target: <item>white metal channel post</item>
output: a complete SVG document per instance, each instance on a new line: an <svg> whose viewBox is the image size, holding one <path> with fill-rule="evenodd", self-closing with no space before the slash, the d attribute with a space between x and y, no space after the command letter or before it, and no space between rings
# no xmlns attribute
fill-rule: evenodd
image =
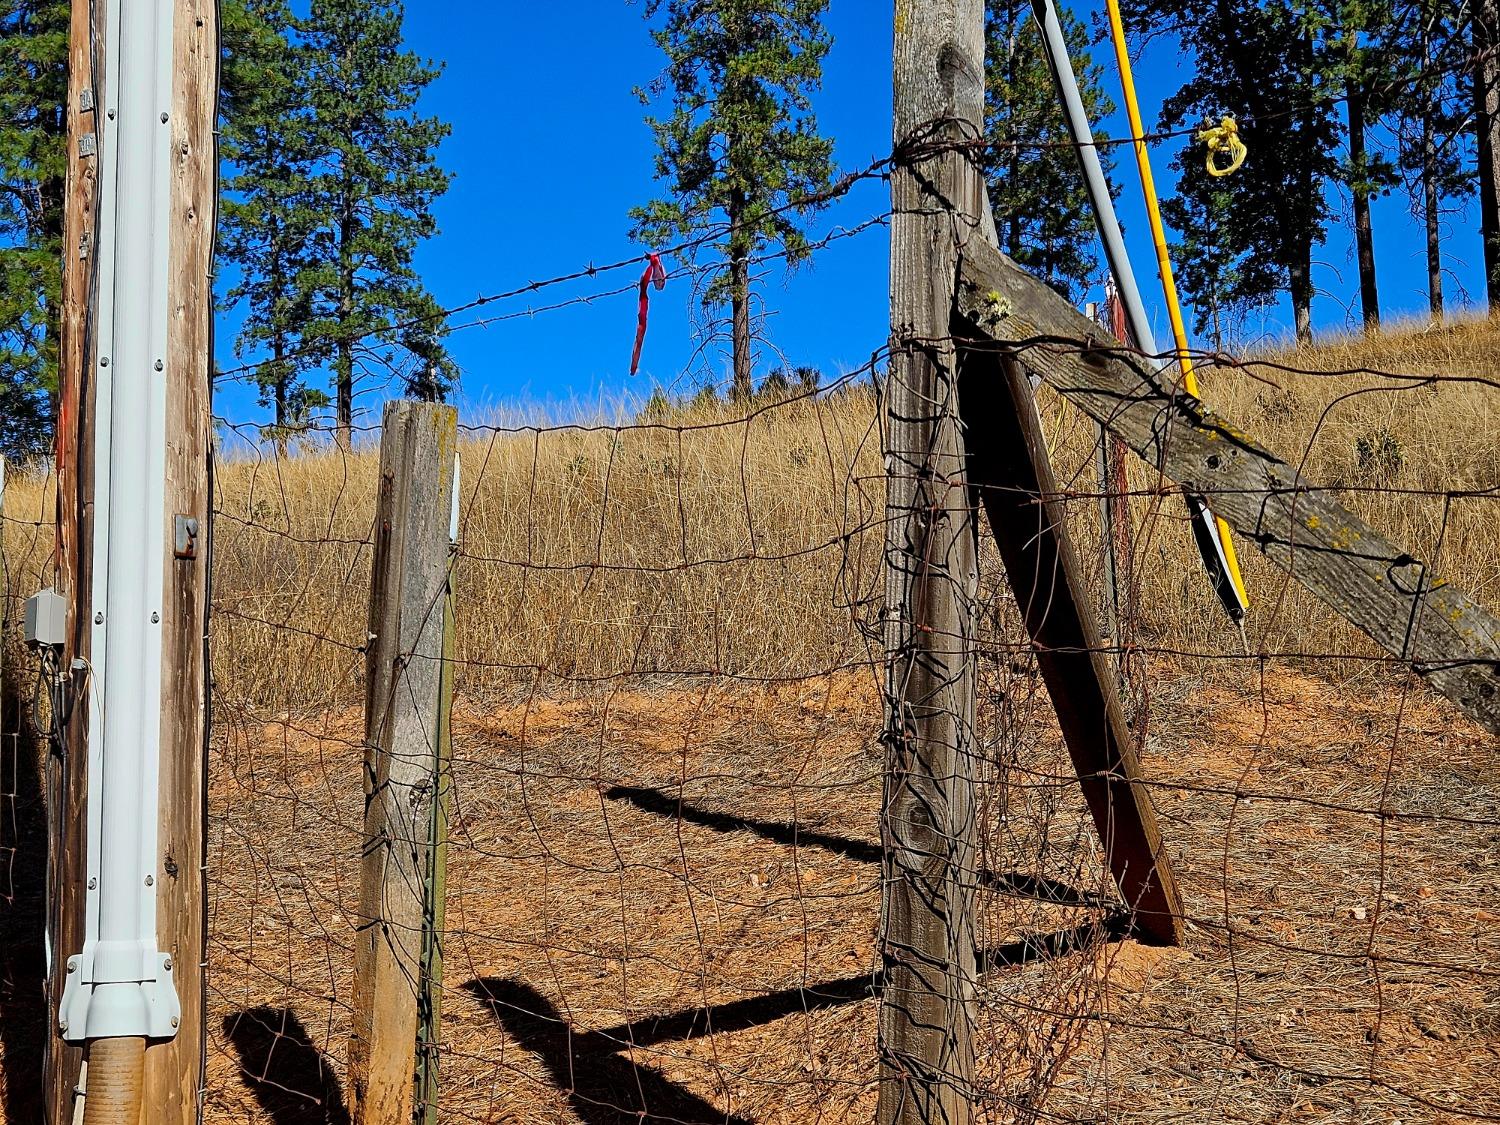
<svg viewBox="0 0 1500 1125"><path fill-rule="evenodd" d="M95 0L108 5L103 107L99 142L98 269L94 545L88 769L87 881L84 949L71 960L58 1024L66 1040L128 1037L173 1037L180 1013L168 956L159 951L156 924L157 836L166 524L164 493L170 213L173 1L169 0Z"/></svg>

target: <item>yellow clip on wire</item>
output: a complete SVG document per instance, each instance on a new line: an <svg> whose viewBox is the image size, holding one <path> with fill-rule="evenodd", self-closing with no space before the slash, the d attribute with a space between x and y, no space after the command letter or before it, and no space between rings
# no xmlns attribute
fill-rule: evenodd
<svg viewBox="0 0 1500 1125"><path fill-rule="evenodd" d="M1221 119L1220 125L1207 128L1197 133L1197 139L1207 143L1206 168L1210 175L1217 177L1227 176L1241 167L1247 155L1246 147L1240 139L1237 123L1233 117L1227 116ZM1229 163L1225 165L1218 164L1215 159L1220 153L1228 151Z"/></svg>

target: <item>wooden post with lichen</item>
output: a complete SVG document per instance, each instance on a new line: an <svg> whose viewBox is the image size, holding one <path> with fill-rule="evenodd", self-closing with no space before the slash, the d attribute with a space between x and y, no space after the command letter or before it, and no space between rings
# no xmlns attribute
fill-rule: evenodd
<svg viewBox="0 0 1500 1125"><path fill-rule="evenodd" d="M424 967L432 967L431 930L441 924L442 904L430 900L430 892L440 892L438 843L445 828L440 808L448 784L444 751L451 684L446 662L456 415L452 407L399 400L388 404L384 417L368 632L365 728L365 840L362 861L349 1060L349 1093L355 1125L411 1125L419 1060L430 1058L431 1043L421 1043L423 1000ZM434 1096L430 1086L424 1086L424 1101Z"/></svg>

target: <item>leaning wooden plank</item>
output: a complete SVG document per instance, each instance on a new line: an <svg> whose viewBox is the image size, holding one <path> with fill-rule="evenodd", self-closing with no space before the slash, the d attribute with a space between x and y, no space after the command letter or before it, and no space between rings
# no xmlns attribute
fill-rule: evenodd
<svg viewBox="0 0 1500 1125"><path fill-rule="evenodd" d="M1182 939L1182 909L1148 794L1144 786L1120 695L1116 669L1104 652L1080 564L1070 537L1029 379L1018 363L994 350L967 350L960 345L961 369L959 400L969 440L968 479L984 506L1043 677L1059 717L1060 726L1117 885L1130 911L1133 932L1153 944L1178 945Z"/></svg>
<svg viewBox="0 0 1500 1125"><path fill-rule="evenodd" d="M1329 491L1312 488L1293 468L1192 397L1178 391L1141 359L1086 344L1097 339L1098 329L1057 294L996 251L976 241L969 242L961 267L958 303L962 316L1071 402L1104 425L1165 476L1209 498L1218 513L1309 590L1453 701L1489 731L1500 734L1500 623L1492 613L1338 504Z"/></svg>

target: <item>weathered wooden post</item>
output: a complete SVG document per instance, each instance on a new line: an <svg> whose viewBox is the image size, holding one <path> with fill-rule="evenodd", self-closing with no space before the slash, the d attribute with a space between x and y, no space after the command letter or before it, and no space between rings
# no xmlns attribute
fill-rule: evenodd
<svg viewBox="0 0 1500 1125"><path fill-rule="evenodd" d="M439 797L447 783L443 749L447 719L445 643L450 566L450 536L456 437L456 411L438 404L399 401L388 404L384 417L368 633L365 753L365 822L349 1060L349 1093L355 1125L411 1125L419 1054L424 965L432 962L426 939L441 914L441 902L430 903L427 888L436 888L434 835L440 826Z"/></svg>
<svg viewBox="0 0 1500 1125"><path fill-rule="evenodd" d="M887 509L885 623L886 671L884 740L886 757L882 828L884 850L881 942L886 978L879 1029L880 1083L877 1120L883 1125L968 1122L972 1095L975 946L971 901L975 884L974 697L972 646L976 621L977 553L975 504L965 479L965 446L959 423L958 358L950 333L958 262L967 242L984 238L985 190L971 153L953 144L980 140L983 120L983 12L980 0L896 0L894 29L894 163L891 179L891 361L884 402Z"/></svg>
<svg viewBox="0 0 1500 1125"><path fill-rule="evenodd" d="M190 1125L199 1117L203 1057L204 815L210 424L210 342L218 55L217 9L212 0L101 1L72 4L69 53L68 164L64 218L58 441L58 547L54 587L66 598L68 619L62 664L70 679L63 773L50 810L49 1003L55 1011L42 1078L49 1123L73 1123L80 1084L86 1089L88 1120L136 1119ZM120 956L130 948L151 949L155 956Z"/></svg>

